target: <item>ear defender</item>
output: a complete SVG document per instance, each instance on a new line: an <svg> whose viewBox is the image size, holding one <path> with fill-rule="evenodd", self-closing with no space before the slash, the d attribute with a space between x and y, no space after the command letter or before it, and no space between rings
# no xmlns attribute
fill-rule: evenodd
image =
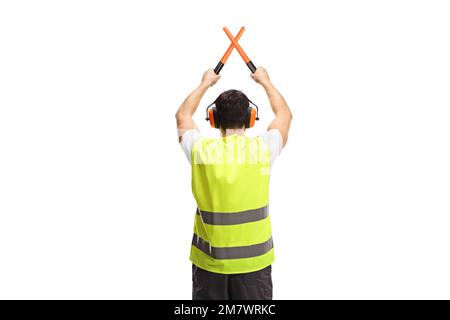
<svg viewBox="0 0 450 320"><path fill-rule="evenodd" d="M206 116L205 120L209 122L212 128L220 129L220 121L216 107L212 107L215 103L217 101L215 101L209 105L206 109ZM246 117L245 128L250 128L254 127L256 121L260 120L259 119L258 115L259 111L258 106L253 103L252 101L248 100L250 104L251 104L257 108L254 108L250 106L248 107Z"/></svg>
<svg viewBox="0 0 450 320"><path fill-rule="evenodd" d="M217 115L217 111L216 107L213 107L208 110L208 118L205 120L209 120L211 127L219 129L219 123Z"/></svg>
<svg viewBox="0 0 450 320"><path fill-rule="evenodd" d="M248 110L247 115L246 128L252 128L254 126L256 118L257 118L257 113L255 108L249 107Z"/></svg>
<svg viewBox="0 0 450 320"><path fill-rule="evenodd" d="M249 106L248 109L248 113L247 117L246 128L251 128L255 125L255 121L258 121L259 119L259 110L258 106L248 99L249 103L255 107L255 108Z"/></svg>
<svg viewBox="0 0 450 320"><path fill-rule="evenodd" d="M206 116L205 120L210 122L211 127L215 128L219 128L220 124L219 118L217 114L217 110L216 107L211 107L217 102L215 101L206 107Z"/></svg>

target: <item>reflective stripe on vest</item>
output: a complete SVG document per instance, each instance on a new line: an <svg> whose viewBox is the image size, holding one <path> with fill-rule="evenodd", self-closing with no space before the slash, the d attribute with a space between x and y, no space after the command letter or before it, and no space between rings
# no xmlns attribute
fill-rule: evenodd
<svg viewBox="0 0 450 320"><path fill-rule="evenodd" d="M201 216L203 223L214 225L235 225L249 222L253 222L258 221L264 219L268 216L268 206L266 206L256 209L230 213L228 212L216 212L204 211L197 208L197 214Z"/></svg>
<svg viewBox="0 0 450 320"><path fill-rule="evenodd" d="M268 252L273 248L273 244L272 237L265 242L258 244L246 246L234 247L212 247L208 242L194 234L192 244L199 249L210 256L216 259L234 259L249 258L262 255Z"/></svg>

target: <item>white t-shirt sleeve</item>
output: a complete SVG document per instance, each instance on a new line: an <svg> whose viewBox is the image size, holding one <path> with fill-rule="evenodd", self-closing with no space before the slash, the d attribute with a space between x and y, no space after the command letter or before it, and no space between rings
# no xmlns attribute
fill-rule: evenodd
<svg viewBox="0 0 450 320"><path fill-rule="evenodd" d="M267 131L259 136L263 139L270 150L270 158L271 166L275 160L280 154L283 147L283 139L281 134L278 129L272 129Z"/></svg>
<svg viewBox="0 0 450 320"><path fill-rule="evenodd" d="M191 164L191 160L192 150L193 146L201 136L198 130L194 129L191 129L183 133L180 144L182 149Z"/></svg>

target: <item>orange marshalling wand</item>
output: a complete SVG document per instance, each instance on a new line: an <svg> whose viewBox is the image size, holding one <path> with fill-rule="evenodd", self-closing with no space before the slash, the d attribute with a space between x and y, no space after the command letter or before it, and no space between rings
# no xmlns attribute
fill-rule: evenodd
<svg viewBox="0 0 450 320"><path fill-rule="evenodd" d="M235 45L231 44L230 45L225 53L219 62L214 70L215 73L217 74L221 73L220 72L227 60L234 48L234 46ZM236 42L240 39L242 35L245 30L245 27L241 27L240 31L238 33L235 38L234 38Z"/></svg>
<svg viewBox="0 0 450 320"><path fill-rule="evenodd" d="M237 41L232 35L226 26L223 29L232 43L232 44L236 49L243 59L253 74L256 70L256 68L252 61L249 58L241 47L237 42Z"/></svg>

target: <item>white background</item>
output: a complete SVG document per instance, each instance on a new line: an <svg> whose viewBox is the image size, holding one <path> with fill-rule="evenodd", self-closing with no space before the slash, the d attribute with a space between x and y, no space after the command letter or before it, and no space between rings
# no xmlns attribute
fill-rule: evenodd
<svg viewBox="0 0 450 320"><path fill-rule="evenodd" d="M240 42L255 64L266 67L273 81L289 103L294 115L289 141L271 174L271 210L277 260L273 267L274 299L450 298L450 198L450 41L450 9L447 1L111 1L2 1L0 8L0 298L84 298L191 299L191 265L188 259L195 206L190 189L190 168L177 142L174 113L183 100L198 84L204 70L214 66L230 43L221 27L228 26L234 35L243 24L247 29ZM222 80L207 93L194 119L206 135L218 134L204 122L204 107L225 89L241 89L261 107L261 120L250 135L263 131L273 116L262 88L249 79L249 71L235 51L222 71Z"/></svg>

